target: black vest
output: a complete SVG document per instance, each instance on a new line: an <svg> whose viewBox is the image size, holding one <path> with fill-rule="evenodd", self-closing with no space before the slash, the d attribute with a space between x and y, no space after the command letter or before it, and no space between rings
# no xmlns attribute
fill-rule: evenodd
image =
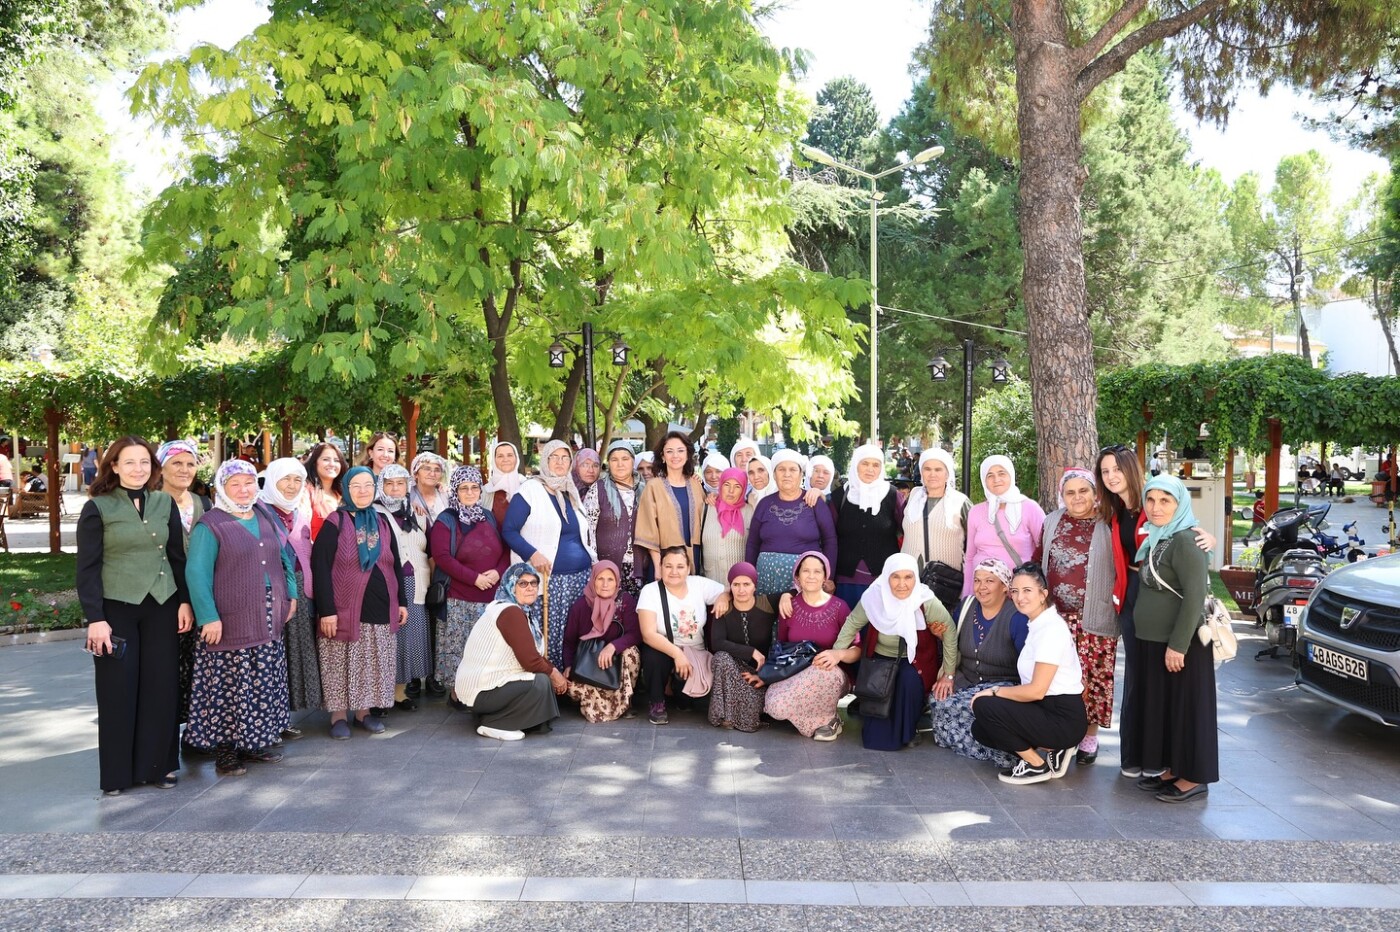
<svg viewBox="0 0 1400 932"><path fill-rule="evenodd" d="M836 523L838 546L836 573L837 577L851 577L863 559L872 575L878 576L882 571L885 561L899 549L900 526L896 516L897 493L892 487L874 516L848 500L846 486L833 493L836 510Z"/></svg>

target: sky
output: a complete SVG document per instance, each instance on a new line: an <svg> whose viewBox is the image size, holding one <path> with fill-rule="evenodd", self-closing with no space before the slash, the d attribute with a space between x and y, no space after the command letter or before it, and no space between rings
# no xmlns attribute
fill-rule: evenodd
<svg viewBox="0 0 1400 932"><path fill-rule="evenodd" d="M862 0L858 6L850 0L788 0L765 27L775 46L808 50L810 68L800 83L812 96L830 79L849 75L869 85L884 121L894 117L908 95L913 79L908 70L914 49L923 38L928 22L928 0ZM1192 158L1218 171L1228 184L1246 171L1256 171L1268 185L1280 157L1317 148L1333 167L1333 195L1339 205L1351 197L1369 173L1385 171L1385 162L1377 156L1351 150L1330 140L1324 132L1307 130L1296 116L1301 112L1322 115L1319 107L1283 88L1264 98L1245 90L1225 130L1202 126L1182 111L1177 120L1192 141ZM123 94L133 81L129 75L103 86L98 93L99 108L114 132L117 157L131 166L130 181L136 190L155 191L171 180L180 160L179 147L130 117ZM266 19L266 7L257 0L210 0L206 4L177 14L172 47L162 55L180 54L199 41L230 45Z"/></svg>

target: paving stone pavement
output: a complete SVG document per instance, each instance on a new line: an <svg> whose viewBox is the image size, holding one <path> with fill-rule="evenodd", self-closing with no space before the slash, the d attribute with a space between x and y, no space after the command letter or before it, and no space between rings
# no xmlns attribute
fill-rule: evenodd
<svg viewBox="0 0 1400 932"><path fill-rule="evenodd" d="M750 735L712 729L698 713L679 713L663 728L638 720L590 726L569 711L551 734L507 745L480 738L440 701L390 717L386 735L331 742L322 713L301 718L308 736L287 746L283 763L251 766L246 777L218 778L209 759L190 760L175 790L139 789L109 800L98 793L91 663L74 642L5 648L0 661L0 929L233 928L253 922L285 928L458 928L888 929L987 926L995 928L1391 928L1400 900L1400 734L1299 693L1284 662L1252 661L1254 629L1240 624L1241 656L1219 670L1222 781L1204 802L1168 807L1117 774L1116 734L1107 731L1099 763L1037 787L1004 786L990 768L925 744L893 755L864 751L854 728L833 744L811 743L781 724Z"/></svg>

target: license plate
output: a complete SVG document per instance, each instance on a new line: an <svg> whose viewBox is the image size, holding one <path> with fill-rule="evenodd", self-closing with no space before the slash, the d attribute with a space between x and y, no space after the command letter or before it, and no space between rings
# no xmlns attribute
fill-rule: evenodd
<svg viewBox="0 0 1400 932"><path fill-rule="evenodd" d="M1330 649L1314 643L1308 643L1308 657L1314 663L1335 674L1364 681L1368 681L1368 666L1366 661Z"/></svg>
<svg viewBox="0 0 1400 932"><path fill-rule="evenodd" d="M1304 605L1283 605L1283 615L1286 623L1296 628L1302 616Z"/></svg>

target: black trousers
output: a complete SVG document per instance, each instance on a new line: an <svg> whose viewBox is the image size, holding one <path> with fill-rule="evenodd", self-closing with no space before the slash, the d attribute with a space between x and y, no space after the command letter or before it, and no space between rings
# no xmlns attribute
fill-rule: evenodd
<svg viewBox="0 0 1400 932"><path fill-rule="evenodd" d="M114 636L126 639L126 652L120 660L112 654L94 658L95 685L98 714L100 785L103 790L125 789L137 784L157 782L178 769L179 647L176 597L171 597L162 605L149 596L138 605L105 599L103 607Z"/></svg>
<svg viewBox="0 0 1400 932"><path fill-rule="evenodd" d="M1120 711L1120 760L1123 768L1141 767L1143 762L1138 710L1142 703L1143 684L1140 665L1140 651L1135 633L1134 614L1139 585L1139 572L1128 571L1128 584L1122 609L1118 614L1124 649L1124 674L1122 686L1122 703Z"/></svg>
<svg viewBox="0 0 1400 932"><path fill-rule="evenodd" d="M1186 653L1183 669L1175 674L1167 671L1165 664L1166 643L1140 641L1144 694L1140 719L1144 768L1149 770L1170 769L1173 775L1195 783L1211 783L1219 780L1219 764L1216 685L1213 651L1194 636Z"/></svg>
<svg viewBox="0 0 1400 932"><path fill-rule="evenodd" d="M986 695L973 702L972 737L986 746L1014 753L1022 752L1033 748L1064 749L1072 748L1080 742L1087 730L1087 715L1081 694L1048 696L1033 703Z"/></svg>

